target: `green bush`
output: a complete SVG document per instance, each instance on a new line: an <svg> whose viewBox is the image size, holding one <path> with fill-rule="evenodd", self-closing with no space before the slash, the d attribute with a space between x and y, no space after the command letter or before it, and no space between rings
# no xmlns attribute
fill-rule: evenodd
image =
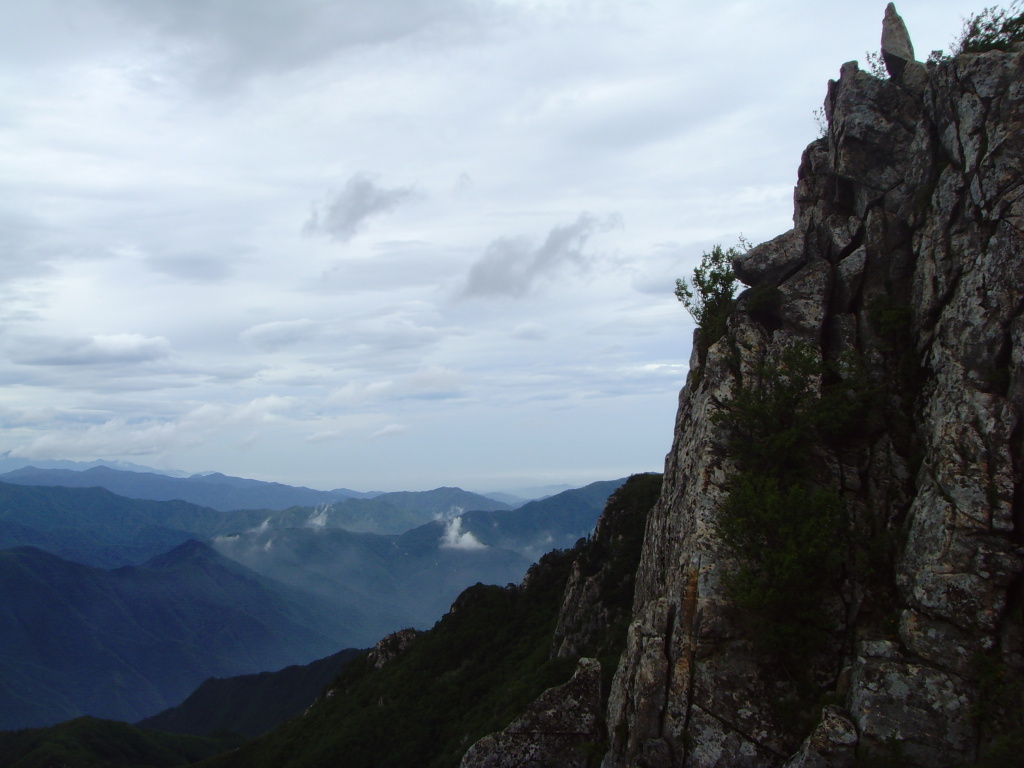
<svg viewBox="0 0 1024 768"><path fill-rule="evenodd" d="M980 13L971 15L965 22L961 35L954 47L955 55L966 53L980 53L993 50L1008 51L1015 44L1024 42L1024 13L1018 0L1005 9L994 6L983 9Z"/></svg>
<svg viewBox="0 0 1024 768"><path fill-rule="evenodd" d="M690 280L677 279L675 295L688 311L699 328L698 341L702 358L705 351L726 333L726 323L734 305L734 296L738 282L731 265L733 258L741 255L747 248L746 242L741 239L740 245L726 250L720 245L715 245L710 252L704 252L700 265L696 267Z"/></svg>
<svg viewBox="0 0 1024 768"><path fill-rule="evenodd" d="M951 45L949 55L941 50L933 50L928 57L928 63L945 61L963 54L976 54L991 51L1009 51L1024 42L1024 13L1020 0L1016 0L1006 9L991 5L976 14L971 14L964 22L960 35Z"/></svg>
<svg viewBox="0 0 1024 768"><path fill-rule="evenodd" d="M790 665L812 650L821 632L820 606L842 560L842 536L845 530L845 517L841 500L837 491L798 484L783 486L773 477L747 472L738 476L720 513L719 530L724 542L741 556L741 565L726 578L726 586L736 606L743 611L754 642L774 658Z"/></svg>
<svg viewBox="0 0 1024 768"><path fill-rule="evenodd" d="M739 387L731 398L713 418L716 423L724 426L730 434L729 452L745 471L776 477L785 484L802 478L809 471L811 452L817 439L833 439L841 437L856 428L872 393L862 360L852 355L837 361L824 361L809 344L799 343L784 350L777 360L765 361L756 367L751 382Z"/></svg>

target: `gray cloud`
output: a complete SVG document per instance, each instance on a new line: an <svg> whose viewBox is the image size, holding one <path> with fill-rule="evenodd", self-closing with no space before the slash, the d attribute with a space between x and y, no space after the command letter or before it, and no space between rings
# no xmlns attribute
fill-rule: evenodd
<svg viewBox="0 0 1024 768"><path fill-rule="evenodd" d="M27 277L35 277L53 273L53 268L50 263L60 252L51 244L46 243L51 233L34 217L0 210L0 283Z"/></svg>
<svg viewBox="0 0 1024 768"><path fill-rule="evenodd" d="M200 283L222 282L231 276L233 271L229 263L225 259L195 254L184 254L182 255L152 256L146 259L147 265L154 271L189 282Z"/></svg>
<svg viewBox="0 0 1024 768"><path fill-rule="evenodd" d="M460 295L464 297L503 296L519 297L528 293L537 277L553 275L567 266L585 267L591 259L582 251L589 240L595 233L607 231L621 224L618 216L599 217L583 212L572 224L554 227L540 246L534 247L527 238L501 238L491 243L481 258L472 265Z"/></svg>
<svg viewBox="0 0 1024 768"><path fill-rule="evenodd" d="M276 321L262 324L251 327L240 334L242 341L250 346L262 351L268 352L275 351L315 338L320 332L320 325L309 319L300 319L285 321Z"/></svg>
<svg viewBox="0 0 1024 768"><path fill-rule="evenodd" d="M132 24L136 24L161 41L167 59L168 73L201 91L216 95L233 90L260 75L285 73L313 65L345 50L394 43L425 32L472 23L479 13L474 3L463 0L348 0L338 3L315 0L291 0L285 3L268 0L220 0L210 3L157 0L106 0Z"/></svg>
<svg viewBox="0 0 1024 768"><path fill-rule="evenodd" d="M470 482L487 491L504 487L485 479L515 476L519 486L603 479L661 465L690 351L689 318L672 294L673 278L687 275L709 243L773 237L791 226L793 178L803 146L817 134L811 114L842 63L876 46L882 10L872 4L697 2L570 3L493 0L36 0L6 3L0 42L5 88L0 110L0 378L7 384L1 416L6 447L48 458L113 458L151 451L165 467L226 472L319 487L404 489ZM901 0L901 11L922 51L947 43L963 11L954 0ZM621 211L629 230L599 234L607 223L578 213ZM710 31L678 44L683 29ZM727 38L731 56L716 57Z"/></svg>
<svg viewBox="0 0 1024 768"><path fill-rule="evenodd" d="M21 340L22 348L11 355L12 360L21 364L53 366L86 366L135 364L152 362L168 358L171 353L169 341L163 337L147 337L132 332L108 335L96 335L86 338Z"/></svg>
<svg viewBox="0 0 1024 768"><path fill-rule="evenodd" d="M323 213L315 206L303 229L304 234L320 234L342 241L349 241L370 217L388 212L407 202L417 198L419 194L414 187L385 188L377 185L371 176L360 173L352 176L341 191L327 198Z"/></svg>
<svg viewBox="0 0 1024 768"><path fill-rule="evenodd" d="M527 322L521 324L514 328L511 334L513 338L529 341L541 341L548 337L547 330L544 325L534 322Z"/></svg>

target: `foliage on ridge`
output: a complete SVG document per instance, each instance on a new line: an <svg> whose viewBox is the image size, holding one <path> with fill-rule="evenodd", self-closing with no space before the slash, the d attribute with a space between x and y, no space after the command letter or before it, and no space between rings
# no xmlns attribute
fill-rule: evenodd
<svg viewBox="0 0 1024 768"><path fill-rule="evenodd" d="M175 768L221 752L238 744L239 737L229 735L201 737L143 731L125 723L88 717L81 717L49 728L0 732L0 764L8 768L49 768L53 766L68 766L78 768Z"/></svg>

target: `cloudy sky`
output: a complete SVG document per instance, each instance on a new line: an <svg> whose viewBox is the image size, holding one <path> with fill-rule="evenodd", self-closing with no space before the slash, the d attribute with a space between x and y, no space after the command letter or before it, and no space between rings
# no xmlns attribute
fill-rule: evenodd
<svg viewBox="0 0 1024 768"><path fill-rule="evenodd" d="M692 323L672 291L712 244L767 240L791 227L792 191L802 148L819 134L814 114L842 63L877 50L885 2L629 0L4 0L0 39L0 452L36 459L121 459L163 469L219 472L321 488L413 490L452 484L483 492L546 483L580 484L662 467L689 358ZM945 0L905 0L898 4L920 56L950 43L975 7Z"/></svg>

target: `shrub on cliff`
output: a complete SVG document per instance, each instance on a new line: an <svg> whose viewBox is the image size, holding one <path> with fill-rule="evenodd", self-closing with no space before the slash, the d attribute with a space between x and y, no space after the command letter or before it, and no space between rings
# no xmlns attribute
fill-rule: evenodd
<svg viewBox="0 0 1024 768"><path fill-rule="evenodd" d="M688 311L699 328L697 340L701 356L711 345L725 334L727 319L732 310L738 281L732 269L732 260L747 250L747 243L741 238L739 245L724 250L720 244L716 244L711 251L704 253L700 265L696 267L690 280L676 279L675 295Z"/></svg>
<svg viewBox="0 0 1024 768"><path fill-rule="evenodd" d="M960 35L951 46L949 55L940 50L932 51L928 58L929 63L947 60L963 54L976 54L991 51L1010 51L1024 44L1024 9L1020 0L1015 0L1007 9L994 6L988 7L964 20L963 27Z"/></svg>
<svg viewBox="0 0 1024 768"><path fill-rule="evenodd" d="M995 6L986 8L977 14L973 14L965 21L963 30L954 48L954 55L965 53L980 53L993 50L1008 51L1016 44L1024 42L1024 14L1019 0L1006 9Z"/></svg>

